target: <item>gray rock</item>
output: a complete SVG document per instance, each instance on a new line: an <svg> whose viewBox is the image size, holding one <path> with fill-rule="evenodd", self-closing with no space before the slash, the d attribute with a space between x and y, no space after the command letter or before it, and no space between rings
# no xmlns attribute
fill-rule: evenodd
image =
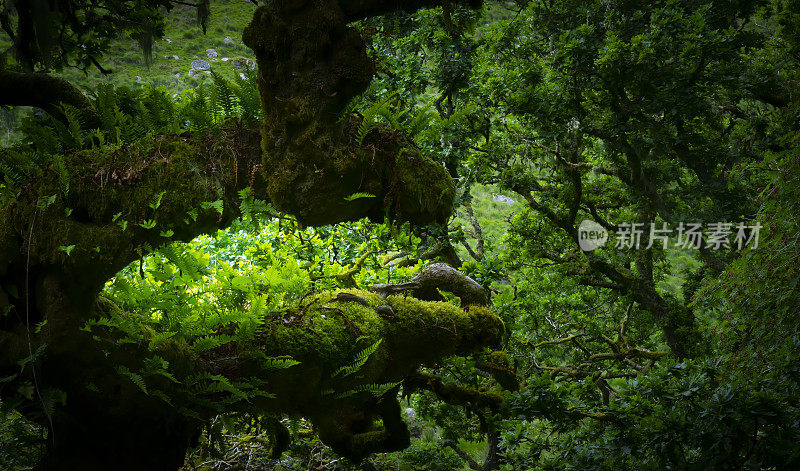
<svg viewBox="0 0 800 471"><path fill-rule="evenodd" d="M179 56L177 55L166 55L165 54L164 59L171 60L169 59L175 60L179 60Z"/></svg>
<svg viewBox="0 0 800 471"><path fill-rule="evenodd" d="M216 50L212 48L210 48L206 50L206 53L208 57L213 59L218 57L218 54Z"/></svg>
<svg viewBox="0 0 800 471"><path fill-rule="evenodd" d="M191 63L191 68L194 69L201 70L203 71L210 70L211 66L210 63L204 60L196 60L192 62Z"/></svg>
<svg viewBox="0 0 800 471"><path fill-rule="evenodd" d="M416 413L414 409L410 407L409 407L402 409L402 415L405 420L409 425L413 425L415 421L416 417Z"/></svg>
<svg viewBox="0 0 800 471"><path fill-rule="evenodd" d="M168 42L166 43L171 43L172 41L172 40L168 38L164 38L164 41Z"/></svg>
<svg viewBox="0 0 800 471"><path fill-rule="evenodd" d="M232 65L236 68L241 70L246 69L254 70L256 67L256 62L250 59L240 58L236 58L231 61Z"/></svg>
<svg viewBox="0 0 800 471"><path fill-rule="evenodd" d="M496 202L500 202L505 203L509 205L513 205L516 201L512 198L501 194L492 193L493 201Z"/></svg>
<svg viewBox="0 0 800 471"><path fill-rule="evenodd" d="M227 36L223 39L223 43L228 44L235 44L235 40L229 36Z"/></svg>

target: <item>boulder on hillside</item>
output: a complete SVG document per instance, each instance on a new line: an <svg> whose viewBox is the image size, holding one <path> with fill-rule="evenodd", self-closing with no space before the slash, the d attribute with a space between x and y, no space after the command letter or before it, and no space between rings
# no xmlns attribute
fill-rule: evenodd
<svg viewBox="0 0 800 471"><path fill-rule="evenodd" d="M191 62L191 68L194 69L203 71L210 70L211 66L210 63L204 60L196 60Z"/></svg>
<svg viewBox="0 0 800 471"><path fill-rule="evenodd" d="M236 68L241 70L246 69L254 70L256 68L256 64L254 60L243 58L236 58L231 61L232 65Z"/></svg>

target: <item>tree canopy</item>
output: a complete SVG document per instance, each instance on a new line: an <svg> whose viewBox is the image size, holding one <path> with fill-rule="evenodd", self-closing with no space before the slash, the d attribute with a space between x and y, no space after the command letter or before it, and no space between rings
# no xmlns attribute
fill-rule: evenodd
<svg viewBox="0 0 800 471"><path fill-rule="evenodd" d="M0 465L14 469L576 469L791 469L800 462L797 256L800 7L788 0L730 1L703 0L518 2L341 0L238 2L8 0L0 11L4 51L0 59L0 105L41 108L19 119L0 153L0 439ZM206 50L210 69L199 86L176 91L150 85L82 87L68 68L112 76L107 52L124 40L138 44L148 65L168 31L190 23L210 35L234 31L209 26L220 2L253 16L236 37L253 53L255 71L236 65L232 76L221 73L223 65L248 63Z"/></svg>

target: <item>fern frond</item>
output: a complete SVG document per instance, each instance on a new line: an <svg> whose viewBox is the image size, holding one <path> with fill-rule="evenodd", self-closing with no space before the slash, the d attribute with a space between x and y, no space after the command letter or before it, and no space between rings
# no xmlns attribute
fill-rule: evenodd
<svg viewBox="0 0 800 471"><path fill-rule="evenodd" d="M189 101L183 109L183 113L186 125L192 131L205 131L209 129L213 123L213 117L209 102L209 98L205 86L201 85L193 90L189 97Z"/></svg>
<svg viewBox="0 0 800 471"><path fill-rule="evenodd" d="M195 340L191 347L195 353L199 353L216 348L234 341L235 337L223 334L217 335L209 335L203 336Z"/></svg>
<svg viewBox="0 0 800 471"><path fill-rule="evenodd" d="M11 148L0 150L0 176L5 183L12 187L17 188L21 187L31 179L40 176L46 167L47 159L42 158L42 154L37 152L22 152Z"/></svg>
<svg viewBox="0 0 800 471"><path fill-rule="evenodd" d="M286 369L296 365L302 363L289 357L268 357L265 364L265 368L270 369Z"/></svg>
<svg viewBox="0 0 800 471"><path fill-rule="evenodd" d="M379 397L385 394L402 383L403 382L385 383L374 383L358 386L352 389L337 393L332 395L336 399L341 399L362 393L368 393L375 397Z"/></svg>
<svg viewBox="0 0 800 471"><path fill-rule="evenodd" d="M177 332L172 332L167 331L163 332L158 332L150 341L148 347L149 351L153 351L159 347L162 343L176 335Z"/></svg>
<svg viewBox="0 0 800 471"><path fill-rule="evenodd" d="M383 107L387 106L386 102L379 102L366 109L362 114L362 121L356 132L356 140L360 146L366 137L372 130L378 126L377 118L379 115Z"/></svg>
<svg viewBox="0 0 800 471"><path fill-rule="evenodd" d="M384 339L378 339L376 342L357 353L354 360L351 364L343 366L338 369L333 373L332 377L336 377L340 375L344 377L351 375L360 370L370 357L378 348Z"/></svg>
<svg viewBox="0 0 800 471"><path fill-rule="evenodd" d="M230 84L226 79L214 71L211 72L212 82L211 107L214 114L222 119L234 116L235 105L237 100Z"/></svg>
<svg viewBox="0 0 800 471"><path fill-rule="evenodd" d="M175 244L163 246L160 250L161 254L181 272L184 277L189 277L193 282L201 279L203 275L204 266L192 255Z"/></svg>
<svg viewBox="0 0 800 471"><path fill-rule="evenodd" d="M368 198L374 198L377 196L376 195L364 192L358 192L350 195L344 198L347 201L353 201L357 199Z"/></svg>
<svg viewBox="0 0 800 471"><path fill-rule="evenodd" d="M52 165L58 175L61 188L64 195L67 195L69 191L69 173L64 163L62 155L56 154L52 156Z"/></svg>
<svg viewBox="0 0 800 471"><path fill-rule="evenodd" d="M209 373L202 373L197 375L192 376L186 381L196 395L202 395L227 392L238 398L243 399L248 398L247 394L231 382L227 377L220 375L213 375Z"/></svg>
<svg viewBox="0 0 800 471"><path fill-rule="evenodd" d="M367 108L362 114L362 121L356 132L356 140L360 146L368 134L380 124L378 118L382 118L386 124L395 129L400 127L401 123L401 116L393 109L392 104L395 98L395 94L392 94Z"/></svg>
<svg viewBox="0 0 800 471"><path fill-rule="evenodd" d="M256 82L256 72L253 70L248 70L235 77L236 86L232 89L237 99L240 110L240 117L243 121L250 122L258 120L261 115L261 107L260 96Z"/></svg>
<svg viewBox="0 0 800 471"><path fill-rule="evenodd" d="M130 369L123 365L119 365L116 369L118 373L127 377L146 394L149 394L147 387L143 378L140 374L131 371Z"/></svg>
<svg viewBox="0 0 800 471"><path fill-rule="evenodd" d="M153 390L150 395L156 397L160 399L170 406L174 406L171 399L163 392L159 390Z"/></svg>
<svg viewBox="0 0 800 471"><path fill-rule="evenodd" d="M81 122L81 112L75 106L63 103L62 103L60 107L67 121L67 123L62 136L62 142L67 143L67 147L70 148L79 149L83 147L84 141L84 135L83 126Z"/></svg>

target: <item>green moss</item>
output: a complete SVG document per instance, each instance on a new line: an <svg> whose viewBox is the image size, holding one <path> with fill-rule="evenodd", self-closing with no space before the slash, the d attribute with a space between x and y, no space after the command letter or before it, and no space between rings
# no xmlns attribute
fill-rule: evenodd
<svg viewBox="0 0 800 471"><path fill-rule="evenodd" d="M26 254L26 260L33 272L38 265L56 267L66 283L84 290L100 290L105 282L124 266L142 255L148 246L154 248L173 240L186 240L228 224L237 214L239 203L238 190L252 182L254 194L264 195L263 181L254 169L259 163L258 135L255 129L230 123L225 129L226 140L209 136L197 141L190 133L143 139L127 147L106 147L66 154L63 159L63 172L46 171L42 177L24 189L20 197L0 210L6 223L0 233L0 270L21 252ZM202 203L222 200L223 213Z"/></svg>
<svg viewBox="0 0 800 471"><path fill-rule="evenodd" d="M515 391L519 389L519 381L517 378L515 367L506 352L498 350L494 350L479 360L476 366L481 369L490 373L498 383L505 389Z"/></svg>
<svg viewBox="0 0 800 471"><path fill-rule="evenodd" d="M288 355L302 363L286 370L266 371L257 364L249 364L242 372L265 380L267 389L275 398L256 400L263 411L303 415L310 418L319 429L320 437L337 451L357 459L374 451L402 449L408 445L407 429L387 397L375 398L369 393L355 393L359 388L368 385L393 384L414 375L419 366L438 361L447 356L467 353L498 344L503 334L503 322L488 309L472 306L467 310L445 302L428 302L405 296L391 296L386 299L367 291L345 290L321 293L302 301L297 308L267 320L263 333L256 344L268 356ZM494 406L502 402L502 397L458 387L447 394ZM353 364L355 357L370 345L379 345L363 365L350 374L335 375L340 367ZM383 317L373 308L388 305L395 311L391 318ZM373 428L373 422L378 416L383 418L383 428ZM342 302L342 292L354 296Z"/></svg>
<svg viewBox="0 0 800 471"><path fill-rule="evenodd" d="M398 152L396 157L397 187L397 202L399 217L415 221L420 220L427 222L446 222L452 212L456 189L453 181L442 166L415 149L411 150L406 149Z"/></svg>
<svg viewBox="0 0 800 471"><path fill-rule="evenodd" d="M295 308L266 319L263 329L257 338L247 345L239 345L241 362L227 374L244 377L255 377L266 382L265 390L276 397L259 399L259 407L268 412L293 413L307 416L325 414L334 404L365 400L364 394L351 394L361 386L399 382L424 364L435 362L447 356L475 351L498 343L503 333L503 325L498 317L486 309L473 307L468 311L444 302L427 302L395 295L386 300L373 293L357 290L318 293L305 299ZM274 371L266 367L261 357L245 353L255 349L269 357L289 356L301 363L288 369ZM362 366L347 374L336 372L342 367L354 364L357 355L368 347L378 344L377 348ZM394 318L383 317L373 308L389 304L394 311ZM364 301L339 301L342 292L358 297ZM212 350L201 364L212 361L215 354Z"/></svg>

